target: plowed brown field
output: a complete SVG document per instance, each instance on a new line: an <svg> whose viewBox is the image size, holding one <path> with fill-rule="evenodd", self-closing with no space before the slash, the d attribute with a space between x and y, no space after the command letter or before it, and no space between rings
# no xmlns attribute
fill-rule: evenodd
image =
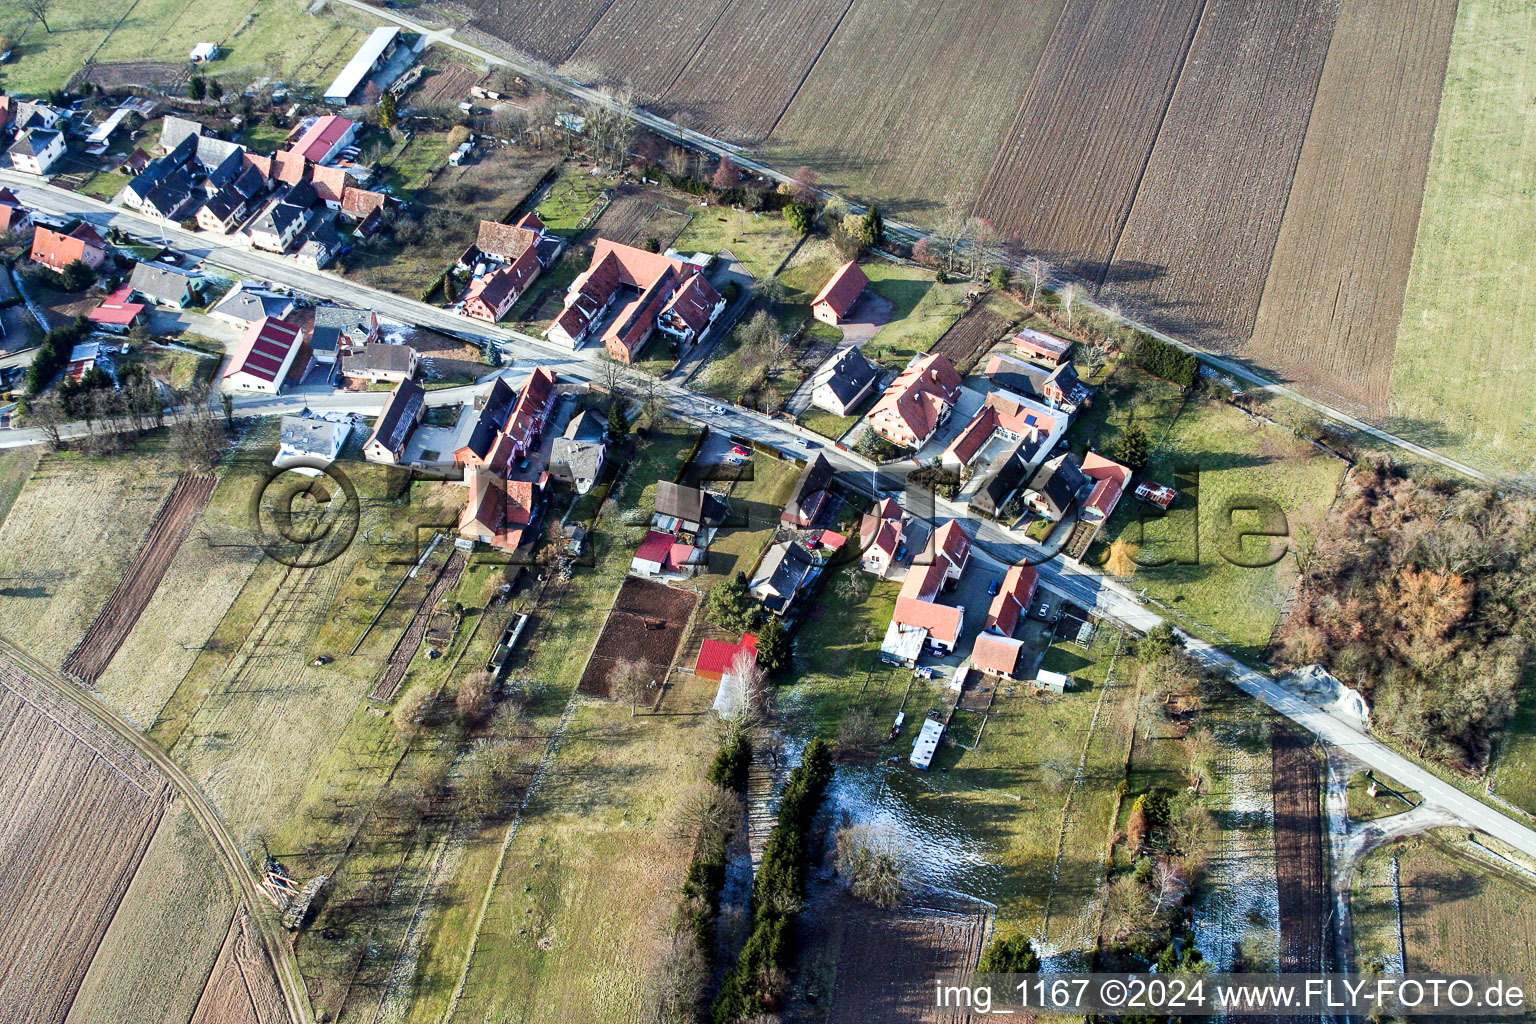
<svg viewBox="0 0 1536 1024"><path fill-rule="evenodd" d="M566 60L613 3L613 0L478 0L473 6L475 13L469 25L512 44L519 50L551 65L557 65Z"/></svg>
<svg viewBox="0 0 1536 1024"><path fill-rule="evenodd" d="M829 187L905 218L925 221L936 202L952 192L974 196L996 153L1007 115L1018 110L1061 10L1063 0L976 0L935 4L930 0L856 0L766 144L766 157L789 170L803 164L815 167ZM872 58L879 61L878 88L864 81L850 88L850 68L867 67Z"/></svg>
<svg viewBox="0 0 1536 1024"><path fill-rule="evenodd" d="M1457 6L1456 0L1343 0L1247 354L1289 379L1305 381L1317 395L1369 414L1385 414L1398 325L1410 267L1423 191Z"/></svg>
<svg viewBox="0 0 1536 1024"><path fill-rule="evenodd" d="M110 732L9 661L0 658L0 783L6 798L0 805L0 976L0 1019L9 1024L52 1024L63 1020L159 821L165 801L165 784L149 765Z"/></svg>
<svg viewBox="0 0 1536 1024"><path fill-rule="evenodd" d="M799 0L790 4L777 0L732 0L660 101L660 111L678 123L735 144L757 144L770 133L850 7L853 0Z"/></svg>
<svg viewBox="0 0 1536 1024"><path fill-rule="evenodd" d="M1203 5L1202 0L1150 0L1135 4L1116 0L1069 0L981 191L976 212L993 219L1005 235L1017 234L1029 249L1089 280L1097 280L1112 255L1188 51Z"/></svg>
<svg viewBox="0 0 1536 1024"><path fill-rule="evenodd" d="M1186 338L1217 348L1227 338L1246 338L1251 332L1340 0L1208 0L1182 74L1168 108L1111 265L1098 283L1129 297L1147 319Z"/></svg>
<svg viewBox="0 0 1536 1024"><path fill-rule="evenodd" d="M1321 814L1321 768L1310 738L1285 729L1276 729L1272 741L1274 825L1279 904L1279 967L1282 973L1325 971L1325 945L1328 893L1323 864Z"/></svg>
<svg viewBox="0 0 1536 1024"><path fill-rule="evenodd" d="M270 960L248 920L248 914L243 910L235 915L224 944L190 1024L291 1024Z"/></svg>
<svg viewBox="0 0 1536 1024"><path fill-rule="evenodd" d="M616 0L575 51L565 71L585 80L600 79L632 85L639 101L647 103L664 94L671 87L723 12L730 6L731 0L675 0L661 5L652 0Z"/></svg>
<svg viewBox="0 0 1536 1024"><path fill-rule="evenodd" d="M696 594L653 581L628 576L621 588L580 680L579 690L588 695L611 697L612 673L621 661L632 660L644 666L658 682L664 682L697 602Z"/></svg>

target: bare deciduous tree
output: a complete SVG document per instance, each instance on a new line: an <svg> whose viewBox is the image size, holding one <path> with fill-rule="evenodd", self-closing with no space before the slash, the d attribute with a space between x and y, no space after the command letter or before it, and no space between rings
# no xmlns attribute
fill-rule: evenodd
<svg viewBox="0 0 1536 1024"><path fill-rule="evenodd" d="M47 16L54 7L55 0L19 0L18 5L23 12L34 17L43 25L45 32L51 34L51 28L47 21Z"/></svg>
<svg viewBox="0 0 1536 1024"><path fill-rule="evenodd" d="M1032 256L1025 259L1023 269L1031 284L1031 289L1029 305L1032 310L1036 308L1040 294L1046 282L1049 278L1049 265L1043 260Z"/></svg>
<svg viewBox="0 0 1536 1024"><path fill-rule="evenodd" d="M1073 320L1073 306L1082 293L1082 287L1075 282L1068 282L1059 290L1058 295L1068 328L1072 326Z"/></svg>
<svg viewBox="0 0 1536 1024"><path fill-rule="evenodd" d="M631 706L631 717L636 714L639 704L649 696L654 680L645 663L632 659L621 659L616 663L609 676L612 696L628 701Z"/></svg>
<svg viewBox="0 0 1536 1024"><path fill-rule="evenodd" d="M482 671L468 673L460 684L455 699L456 710L461 723L469 728L483 721L489 712L491 704L491 687L493 679L490 673Z"/></svg>

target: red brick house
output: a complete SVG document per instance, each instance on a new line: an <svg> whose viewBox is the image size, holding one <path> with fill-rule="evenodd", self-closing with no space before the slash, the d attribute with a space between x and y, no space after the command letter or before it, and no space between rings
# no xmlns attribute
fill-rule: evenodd
<svg viewBox="0 0 1536 1024"><path fill-rule="evenodd" d="M840 267L812 301L812 313L817 319L837 327L853 308L869 283L866 275L855 261L849 261Z"/></svg>

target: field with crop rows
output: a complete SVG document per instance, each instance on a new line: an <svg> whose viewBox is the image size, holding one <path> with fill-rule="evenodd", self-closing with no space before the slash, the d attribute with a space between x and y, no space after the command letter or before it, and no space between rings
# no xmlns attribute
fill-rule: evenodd
<svg viewBox="0 0 1536 1024"><path fill-rule="evenodd" d="M1385 414L1395 340L1419 216L1419 203L1406 200L1423 193L1456 0L1343 0L1293 182L1247 356L1291 379L1306 381L1318 396L1373 415Z"/></svg>
<svg viewBox="0 0 1536 1024"><path fill-rule="evenodd" d="M612 0L594 29L582 41L562 70L581 79L594 78L629 84L647 102L666 93L732 0L676 0L660 6L652 0Z"/></svg>
<svg viewBox="0 0 1536 1024"><path fill-rule="evenodd" d="M954 191L973 196L995 153L1006 115L1018 109L1059 14L1063 0L985 0L981 3L936 5L926 0L857 0L765 144L767 158L788 171L805 164L815 168L829 188L864 201L878 201L889 214L919 221L928 220L934 203ZM866 79L850 89L854 70L878 77L879 87L871 87ZM943 88L935 88L935 72L942 67Z"/></svg>
<svg viewBox="0 0 1536 1024"><path fill-rule="evenodd" d="M1211 0L1206 4L1180 80L1163 119L1111 263L1101 281L1149 310L1152 320L1187 338L1218 347L1223 338L1250 334L1336 15L1338 0L1287 0L1255 4L1240 0Z"/></svg>
<svg viewBox="0 0 1536 1024"><path fill-rule="evenodd" d="M1018 235L1030 250L1091 280L1097 280L1113 254L1120 229L1129 213L1162 116L1177 83L1203 5L1196 0L1156 0L1142 5L1106 0L1069 0L1023 101L1012 122L981 191L976 211L995 220L1005 235Z"/></svg>
<svg viewBox="0 0 1536 1024"><path fill-rule="evenodd" d="M206 504L215 484L215 477L185 473L166 498L128 569L73 652L65 662L63 670L86 684L94 684L117 652L157 589L194 520Z"/></svg>
<svg viewBox="0 0 1536 1024"><path fill-rule="evenodd" d="M0 526L0 637L57 666L82 636L126 570L139 543L181 474L174 460L146 445L135 457L100 460L69 453L45 456L31 475Z"/></svg>
<svg viewBox="0 0 1536 1024"><path fill-rule="evenodd" d="M106 729L8 660L0 660L0 781L7 795L0 813L0 878L0 965L0 1016L10 1024L62 1021L152 837L164 806L165 784L151 766Z"/></svg>

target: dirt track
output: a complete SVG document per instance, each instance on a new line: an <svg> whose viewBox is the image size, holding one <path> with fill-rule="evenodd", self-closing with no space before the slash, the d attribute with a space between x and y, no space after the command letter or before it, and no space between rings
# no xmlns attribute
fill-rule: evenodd
<svg viewBox="0 0 1536 1024"><path fill-rule="evenodd" d="M424 637L430 617L439 600L457 584L468 562L468 553L455 549L431 588L422 600L406 629L392 651L384 673L370 695L370 700L386 703L394 700L404 676Z"/></svg>
<svg viewBox="0 0 1536 1024"><path fill-rule="evenodd" d="M187 534L193 521L206 505L217 480L213 476L187 473L183 475L162 504L132 562L93 622L63 666L65 673L86 684L92 684L101 676L154 594Z"/></svg>
<svg viewBox="0 0 1536 1024"><path fill-rule="evenodd" d="M1323 862L1323 840L1321 814L1321 767L1311 739L1284 728L1276 728L1272 739L1274 824L1279 900L1279 969L1283 972L1324 971L1330 932L1325 921L1329 906L1327 882Z"/></svg>

